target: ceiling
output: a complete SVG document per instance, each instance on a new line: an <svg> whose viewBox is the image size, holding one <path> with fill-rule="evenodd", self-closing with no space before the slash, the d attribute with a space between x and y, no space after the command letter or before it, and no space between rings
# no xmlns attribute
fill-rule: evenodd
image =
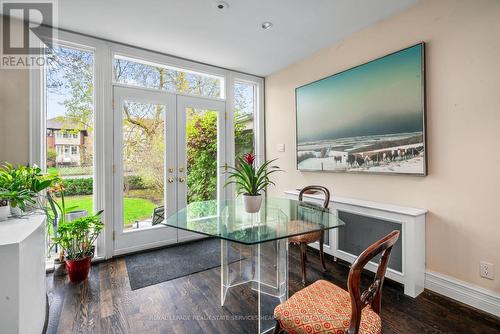
<svg viewBox="0 0 500 334"><path fill-rule="evenodd" d="M279 70L363 28L386 18L415 4L419 0L225 0L229 6L224 10L216 9L216 0L106 0L64 0L59 2L59 27L65 29L177 56L248 73L264 76ZM263 30L260 25L265 21L270 21L274 24L271 29Z"/></svg>

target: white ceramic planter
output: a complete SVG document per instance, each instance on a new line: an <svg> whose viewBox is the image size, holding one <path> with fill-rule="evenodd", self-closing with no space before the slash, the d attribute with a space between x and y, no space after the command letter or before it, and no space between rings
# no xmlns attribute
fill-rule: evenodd
<svg viewBox="0 0 500 334"><path fill-rule="evenodd" d="M69 222L81 217L85 217L89 215L88 214L87 210L76 210L66 214L66 221Z"/></svg>
<svg viewBox="0 0 500 334"><path fill-rule="evenodd" d="M8 206L0 206L0 221L2 221L7 220L10 214L10 205L6 205Z"/></svg>
<svg viewBox="0 0 500 334"><path fill-rule="evenodd" d="M10 207L10 211L11 215L15 217L19 217L19 216L23 215L23 211L18 207Z"/></svg>
<svg viewBox="0 0 500 334"><path fill-rule="evenodd" d="M262 200L262 195L257 195L253 196L244 194L243 196L243 200L245 208L245 211L249 213L255 213L259 211L261 206Z"/></svg>

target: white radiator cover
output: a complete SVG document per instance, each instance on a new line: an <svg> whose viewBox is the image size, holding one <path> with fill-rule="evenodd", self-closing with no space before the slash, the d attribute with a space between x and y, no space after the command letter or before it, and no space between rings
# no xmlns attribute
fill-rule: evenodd
<svg viewBox="0 0 500 334"><path fill-rule="evenodd" d="M376 218L373 221L381 220L395 223L401 225L402 257L402 272L389 268L385 276L404 285L404 293L409 296L416 297L424 290L425 280L425 227L427 210L423 209L398 206L386 204L341 197L331 197L329 208L333 211L340 211L366 217ZM330 239L330 245L324 249L326 253L351 263L355 260L357 256L338 249L338 228L334 228L329 231ZM303 195L307 200L321 204L324 201L322 195ZM298 199L299 190L285 191L287 197L293 199ZM366 269L375 272L377 268L377 263L371 262L367 264ZM318 248L318 244L311 244L312 247Z"/></svg>

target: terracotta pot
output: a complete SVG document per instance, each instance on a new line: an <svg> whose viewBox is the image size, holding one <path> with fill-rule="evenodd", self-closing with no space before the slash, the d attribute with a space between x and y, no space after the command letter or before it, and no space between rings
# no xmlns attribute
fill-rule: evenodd
<svg viewBox="0 0 500 334"><path fill-rule="evenodd" d="M262 200L262 195L248 195L244 194L243 197L244 204L245 208L245 211L249 213L255 213L259 211L261 206Z"/></svg>
<svg viewBox="0 0 500 334"><path fill-rule="evenodd" d="M66 260L66 268L70 281L74 283L78 283L84 281L88 276L90 270L91 262L91 255L84 258L77 260Z"/></svg>

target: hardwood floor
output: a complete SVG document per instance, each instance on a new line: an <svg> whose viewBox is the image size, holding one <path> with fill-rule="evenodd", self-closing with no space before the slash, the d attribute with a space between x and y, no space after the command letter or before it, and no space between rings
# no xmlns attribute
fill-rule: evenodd
<svg viewBox="0 0 500 334"><path fill-rule="evenodd" d="M47 281L50 309L47 333L159 333L255 333L254 322L241 318L234 320L238 315L246 314L252 309L255 298L250 289L242 288L234 293L230 304L223 308L219 306L220 282L220 272L218 268L140 289L131 292L124 258L118 258L93 265L89 280L78 285L70 284L65 276L47 275ZM500 319L493 317L431 292L426 291L415 299L405 296L400 285L386 280L383 291L382 312L383 333L500 333ZM345 289L348 269L345 265L334 262L327 257L327 272L322 274L318 256L314 250L308 249L308 284L320 278L331 281ZM299 254L296 248L291 247L290 256L290 294L301 289L301 279ZM365 275L364 284L370 282L370 275Z"/></svg>

